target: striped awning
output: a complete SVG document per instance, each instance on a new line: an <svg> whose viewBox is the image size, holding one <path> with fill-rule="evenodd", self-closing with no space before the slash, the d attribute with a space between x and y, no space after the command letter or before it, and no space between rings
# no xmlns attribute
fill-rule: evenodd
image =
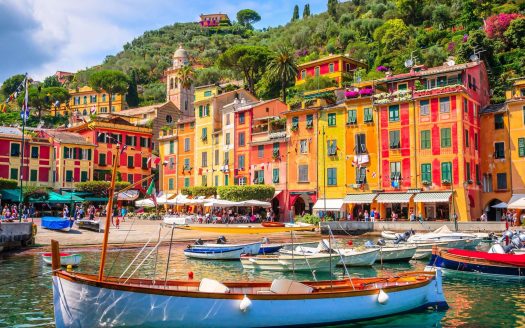
<svg viewBox="0 0 525 328"><path fill-rule="evenodd" d="M343 202L347 204L369 204L373 202L377 195L377 193L363 193L361 194L349 194L344 198Z"/></svg>
<svg viewBox="0 0 525 328"><path fill-rule="evenodd" d="M446 192L425 192L417 193L414 198L414 202L419 203L432 203L449 202L452 194L452 192L448 191Z"/></svg>
<svg viewBox="0 0 525 328"><path fill-rule="evenodd" d="M316 203L315 203L313 207L313 211L324 211L326 208L326 211L336 211L338 212L343 210L343 199L318 199Z"/></svg>
<svg viewBox="0 0 525 328"><path fill-rule="evenodd" d="M525 194L513 194L508 204L507 208L512 209L525 209Z"/></svg>
<svg viewBox="0 0 525 328"><path fill-rule="evenodd" d="M379 193L376 199L375 200L379 203L409 203L410 200L414 194L412 193Z"/></svg>

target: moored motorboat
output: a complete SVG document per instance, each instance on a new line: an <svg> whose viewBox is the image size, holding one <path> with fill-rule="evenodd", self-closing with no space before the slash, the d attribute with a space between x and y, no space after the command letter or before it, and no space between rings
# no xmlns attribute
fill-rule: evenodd
<svg viewBox="0 0 525 328"><path fill-rule="evenodd" d="M73 221L72 221L58 217L42 217L41 222L41 227L46 229L62 231L66 232L70 231Z"/></svg>
<svg viewBox="0 0 525 328"><path fill-rule="evenodd" d="M241 262L244 269L252 270L281 271L285 272L288 271L331 271L340 260L339 255L335 254L281 254L269 255L245 256L241 256Z"/></svg>
<svg viewBox="0 0 525 328"><path fill-rule="evenodd" d="M80 264L82 259L82 255L78 254L66 253L59 253L60 257L61 265L66 266L70 265L75 266L76 266ZM52 254L50 253L43 253L42 256L43 261L48 265L52 265Z"/></svg>
<svg viewBox="0 0 525 328"><path fill-rule="evenodd" d="M391 231L384 230L381 232L381 236L383 239L392 240L396 240L397 238L398 233Z"/></svg>
<svg viewBox="0 0 525 328"><path fill-rule="evenodd" d="M94 231L99 232L101 231L100 222L99 220L95 220L83 219L81 220L75 220L75 224L77 224L78 228L83 229L91 230Z"/></svg>
<svg viewBox="0 0 525 328"><path fill-rule="evenodd" d="M239 260L243 251L243 247L235 247L201 248L196 248L192 247L184 250L184 254L186 257L193 258L213 260Z"/></svg>
<svg viewBox="0 0 525 328"><path fill-rule="evenodd" d="M482 239L473 234L460 232L454 232L449 229L445 224L439 228L432 232L421 234L416 234L409 237L407 241L409 243L427 243L446 242L448 248L475 248L480 242Z"/></svg>
<svg viewBox="0 0 525 328"><path fill-rule="evenodd" d="M379 254L375 262L383 262L408 261L412 259L416 253L418 247L414 245L397 245L393 247L381 246L376 246L375 248L379 249Z"/></svg>
<svg viewBox="0 0 525 328"><path fill-rule="evenodd" d="M242 254L256 255L259 254L260 249L263 242L239 243L241 244L227 244L226 238L222 236L218 238L216 243L202 243L199 238L195 245L188 245L193 249L206 249L229 248L242 248Z"/></svg>
<svg viewBox="0 0 525 328"><path fill-rule="evenodd" d="M285 224L280 222L276 222L266 221L261 223L261 225L264 227L285 227Z"/></svg>
<svg viewBox="0 0 525 328"><path fill-rule="evenodd" d="M277 252L284 246L281 244L262 244L259 250L259 253L257 253L261 255L266 254L272 254Z"/></svg>

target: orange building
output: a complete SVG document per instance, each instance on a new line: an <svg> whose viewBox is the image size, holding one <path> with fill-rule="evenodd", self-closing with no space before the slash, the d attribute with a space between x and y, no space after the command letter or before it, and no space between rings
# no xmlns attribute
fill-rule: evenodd
<svg viewBox="0 0 525 328"><path fill-rule="evenodd" d="M359 68L366 68L367 65L358 61L343 55L330 55L319 59L298 65L298 73L296 79L296 85L300 85L306 82L306 79L312 77L321 76L328 77L337 81L339 87L343 87L343 82L352 80L354 72Z"/></svg>
<svg viewBox="0 0 525 328"><path fill-rule="evenodd" d="M53 115L59 114L63 115L67 114L71 117L79 118L97 114L106 114L119 112L128 108L124 95L120 94L116 94L112 95L112 101L111 108L109 108L109 95L104 92L99 93L87 85L73 90L69 90L70 96L68 103L63 103L57 108L53 108L52 111Z"/></svg>

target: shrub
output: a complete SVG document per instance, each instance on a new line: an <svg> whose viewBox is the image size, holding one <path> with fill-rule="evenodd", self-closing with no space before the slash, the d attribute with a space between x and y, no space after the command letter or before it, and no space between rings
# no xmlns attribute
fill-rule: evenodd
<svg viewBox="0 0 525 328"><path fill-rule="evenodd" d="M184 195L190 195L194 197L201 196L207 196L205 197L215 196L217 193L217 187L213 186L196 186L192 187L186 187L181 189L181 193Z"/></svg>
<svg viewBox="0 0 525 328"><path fill-rule="evenodd" d="M319 224L320 220L321 219L317 216L312 214L306 214L302 216L296 216L295 220L297 221L315 225Z"/></svg>
<svg viewBox="0 0 525 328"><path fill-rule="evenodd" d="M0 190L10 189L14 189L17 188L18 182L15 180L0 178Z"/></svg>
<svg viewBox="0 0 525 328"><path fill-rule="evenodd" d="M45 188L34 186L26 186L24 187L23 188L23 198L24 202L26 202L30 200L30 199L35 200L45 201L49 199L49 191Z"/></svg>
<svg viewBox="0 0 525 328"><path fill-rule="evenodd" d="M221 199L232 201L259 200L262 201L267 201L273 197L275 193L275 187L266 185L252 185L242 186L234 185L232 186L221 186L217 188L217 192Z"/></svg>
<svg viewBox="0 0 525 328"><path fill-rule="evenodd" d="M110 181L88 181L84 182L77 183L75 187L77 191L85 192L89 192L95 194L101 194L106 195L108 194L108 190L110 186ZM129 186L130 182L120 181L115 183L115 190L118 191L123 189Z"/></svg>

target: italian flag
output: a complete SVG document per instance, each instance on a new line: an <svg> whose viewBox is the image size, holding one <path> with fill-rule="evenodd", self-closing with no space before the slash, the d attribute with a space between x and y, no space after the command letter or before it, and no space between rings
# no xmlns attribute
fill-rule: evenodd
<svg viewBox="0 0 525 328"><path fill-rule="evenodd" d="M156 207L157 205L156 195L155 180L152 179L152 180L146 192L147 195L150 196Z"/></svg>

